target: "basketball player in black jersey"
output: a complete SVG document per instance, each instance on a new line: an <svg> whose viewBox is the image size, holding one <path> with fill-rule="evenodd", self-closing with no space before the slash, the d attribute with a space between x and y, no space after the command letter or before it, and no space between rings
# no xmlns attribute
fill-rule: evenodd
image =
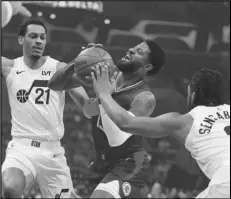
<svg viewBox="0 0 231 199"><path fill-rule="evenodd" d="M99 108L100 113L96 113L89 111L91 104L89 101L84 104L83 111L92 118L92 134L94 139L95 147L97 153L95 162L92 165L93 170L102 176L102 180L96 188L90 198L143 198L142 191L148 176L147 170L149 165L147 154L143 147L143 140L141 136L135 136L121 131ZM164 62L165 54L158 44L150 40L148 40L132 48L127 52L125 57L118 62L117 67L122 73L117 79L117 88L113 95L113 97L118 103L132 114L138 116L150 116L155 108L155 98L145 81L145 77L149 75L153 75L159 72ZM79 82L74 73L74 65L69 65L69 66L58 72L52 77L48 85L51 89L58 90L66 90L78 86ZM112 137L111 131L117 131L119 136ZM86 113L87 112L91 112L91 115ZM102 108L99 104L97 106Z"/></svg>

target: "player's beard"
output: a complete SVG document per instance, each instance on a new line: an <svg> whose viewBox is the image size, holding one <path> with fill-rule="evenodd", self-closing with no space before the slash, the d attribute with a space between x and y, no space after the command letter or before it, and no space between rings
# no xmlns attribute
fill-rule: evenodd
<svg viewBox="0 0 231 199"><path fill-rule="evenodd" d="M39 52L33 52L33 48L32 51L31 56L34 61L38 61L43 55L43 51Z"/></svg>
<svg viewBox="0 0 231 199"><path fill-rule="evenodd" d="M31 58L35 61L39 60L42 56L40 55L32 55Z"/></svg>
<svg viewBox="0 0 231 199"><path fill-rule="evenodd" d="M140 63L136 62L138 63L130 61L119 60L117 63L117 65L116 65L119 70L124 73L133 73L137 71L140 67Z"/></svg>

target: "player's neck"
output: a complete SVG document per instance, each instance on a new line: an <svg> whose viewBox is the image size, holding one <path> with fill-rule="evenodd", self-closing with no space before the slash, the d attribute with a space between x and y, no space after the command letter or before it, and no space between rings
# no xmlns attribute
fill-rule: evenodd
<svg viewBox="0 0 231 199"><path fill-rule="evenodd" d="M135 74L123 74L123 87L126 87L131 86L138 83L142 81L143 79Z"/></svg>
<svg viewBox="0 0 231 199"><path fill-rule="evenodd" d="M45 63L46 59L45 57L41 57L37 59L35 59L31 57L29 57L24 55L23 58L24 62L26 65L28 67L34 70L38 69L39 68Z"/></svg>

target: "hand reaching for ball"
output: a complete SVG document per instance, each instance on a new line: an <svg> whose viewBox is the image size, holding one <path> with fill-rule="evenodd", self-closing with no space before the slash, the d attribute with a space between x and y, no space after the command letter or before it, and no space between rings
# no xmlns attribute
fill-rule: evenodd
<svg viewBox="0 0 231 199"><path fill-rule="evenodd" d="M112 76L111 78L110 76L110 72L111 68L109 64L105 63L99 63L93 68L94 72L91 72L91 76L93 81L93 85L95 92L98 95L96 96L107 94L111 94L115 91L116 85L116 79L118 74L119 73L115 71Z"/></svg>

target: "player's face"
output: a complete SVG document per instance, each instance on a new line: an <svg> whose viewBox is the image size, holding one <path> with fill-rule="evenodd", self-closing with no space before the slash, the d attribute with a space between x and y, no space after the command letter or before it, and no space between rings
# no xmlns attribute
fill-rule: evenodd
<svg viewBox="0 0 231 199"><path fill-rule="evenodd" d="M24 53L26 53L27 56L31 56L36 58L40 58L43 54L46 44L46 32L43 26L39 25L31 24L29 25L28 25L26 34L25 35L22 40L23 49Z"/></svg>
<svg viewBox="0 0 231 199"><path fill-rule="evenodd" d="M144 42L130 49L129 50L126 54L126 56L121 59L118 63L117 66L119 69L121 71L125 73L130 73L135 72L141 67L147 65L145 64L149 64L149 53L151 52L146 42Z"/></svg>

